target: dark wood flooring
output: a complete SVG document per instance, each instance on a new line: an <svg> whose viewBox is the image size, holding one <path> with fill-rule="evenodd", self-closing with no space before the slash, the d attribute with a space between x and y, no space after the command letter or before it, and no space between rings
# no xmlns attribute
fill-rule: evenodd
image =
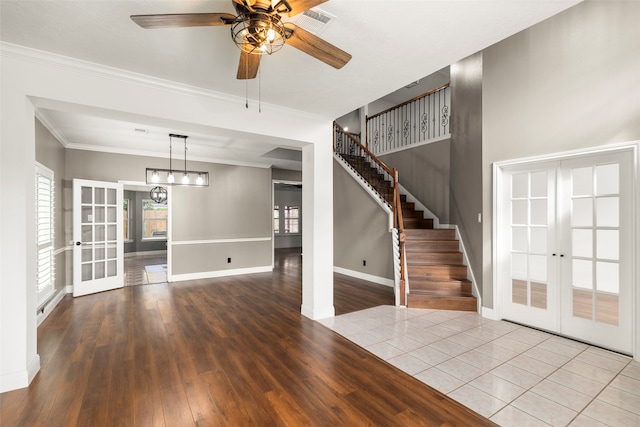
<svg viewBox="0 0 640 427"><path fill-rule="evenodd" d="M316 322L301 316L301 271L299 250L278 253L275 272L232 277L130 287L78 298L66 297L38 329L38 348L42 367L30 387L0 395L0 426L177 426L212 425L235 426L412 426L423 425L471 426L494 425L487 420L380 359ZM335 306L338 314L394 302L391 289L335 275Z"/></svg>

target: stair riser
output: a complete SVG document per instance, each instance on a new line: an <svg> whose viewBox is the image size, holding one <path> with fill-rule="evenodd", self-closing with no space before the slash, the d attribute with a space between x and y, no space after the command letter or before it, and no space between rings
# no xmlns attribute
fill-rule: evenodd
<svg viewBox="0 0 640 427"><path fill-rule="evenodd" d="M421 252L411 252L411 257L408 261L408 265L431 265L446 264L451 265L462 264L462 254L458 252L429 253Z"/></svg>
<svg viewBox="0 0 640 427"><path fill-rule="evenodd" d="M405 232L409 229L432 229L433 225L433 221L430 219L408 218L403 217L403 221Z"/></svg>
<svg viewBox="0 0 640 427"><path fill-rule="evenodd" d="M473 297L432 297L409 294L407 301L407 306L411 308L425 308L432 309L451 310L470 311L477 312L477 300Z"/></svg>
<svg viewBox="0 0 640 427"><path fill-rule="evenodd" d="M437 241L426 241L422 242L412 241L406 241L405 246L407 253L411 253L420 254L426 252L459 252L459 243L456 241Z"/></svg>
<svg viewBox="0 0 640 427"><path fill-rule="evenodd" d="M417 293L424 292L432 292L439 293L448 292L448 295L472 295L472 284L467 281L457 281L453 280L450 282L440 282L416 279L412 281L409 277L409 284L411 292L417 291Z"/></svg>
<svg viewBox="0 0 640 427"><path fill-rule="evenodd" d="M456 240L455 230L447 229L433 229L428 231L417 230L413 231L407 230L406 233L407 240Z"/></svg>
<svg viewBox="0 0 640 427"><path fill-rule="evenodd" d="M467 270L466 266L448 266L444 265L434 266L420 266L408 265L409 276L427 278L431 277L438 278L467 279Z"/></svg>

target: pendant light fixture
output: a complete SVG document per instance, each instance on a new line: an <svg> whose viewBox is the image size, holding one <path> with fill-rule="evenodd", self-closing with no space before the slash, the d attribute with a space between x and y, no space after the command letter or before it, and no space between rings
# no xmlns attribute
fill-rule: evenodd
<svg viewBox="0 0 640 427"><path fill-rule="evenodd" d="M164 185L193 186L200 187L209 185L209 173L205 171L197 171L187 170L187 145L186 141L189 136L174 134L169 134L170 141L169 152L169 169L153 168L146 168L146 183L154 185ZM184 166L183 170L174 170L172 166L172 156L173 138L179 138L184 140Z"/></svg>

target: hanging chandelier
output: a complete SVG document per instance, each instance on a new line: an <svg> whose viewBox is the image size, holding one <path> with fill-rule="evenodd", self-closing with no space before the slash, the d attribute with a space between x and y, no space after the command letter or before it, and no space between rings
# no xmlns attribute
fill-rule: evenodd
<svg viewBox="0 0 640 427"><path fill-rule="evenodd" d="M153 185L171 185L194 186L200 187L205 186L209 186L209 173L205 171L199 171L187 170L187 146L186 141L189 136L174 134L169 134L170 141L169 152L169 169L153 168L146 168L146 183ZM174 169L172 163L173 138L183 139L184 143L184 169Z"/></svg>

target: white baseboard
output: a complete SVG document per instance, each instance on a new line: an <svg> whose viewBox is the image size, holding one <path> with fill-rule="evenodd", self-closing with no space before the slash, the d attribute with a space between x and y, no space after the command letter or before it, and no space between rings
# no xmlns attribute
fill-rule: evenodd
<svg viewBox="0 0 640 427"><path fill-rule="evenodd" d="M21 371L0 375L0 393L6 392L23 388L28 387L31 382L38 372L40 368L40 358L37 353L31 360L26 369Z"/></svg>
<svg viewBox="0 0 640 427"><path fill-rule="evenodd" d="M487 318L493 320L501 320L497 318L497 313L494 309L483 307L481 307L481 313L482 317Z"/></svg>
<svg viewBox="0 0 640 427"><path fill-rule="evenodd" d="M389 279L360 272L339 267L334 266L333 271L337 273L345 275L363 280L369 281L374 283L394 288L395 284L393 279Z"/></svg>
<svg viewBox="0 0 640 427"><path fill-rule="evenodd" d="M152 251L132 252L124 253L124 258L139 256L150 256L161 255L165 255L167 254L167 250L155 250L157 251Z"/></svg>
<svg viewBox="0 0 640 427"><path fill-rule="evenodd" d="M52 299L47 302L37 314L37 326L39 326L48 316L63 298L68 292L67 287L61 289L56 293Z"/></svg>
<svg viewBox="0 0 640 427"><path fill-rule="evenodd" d="M263 266L244 268L224 270L201 272L196 273L180 274L168 276L168 281L171 282L211 278L250 274L268 272L272 272L272 265L267 266Z"/></svg>

